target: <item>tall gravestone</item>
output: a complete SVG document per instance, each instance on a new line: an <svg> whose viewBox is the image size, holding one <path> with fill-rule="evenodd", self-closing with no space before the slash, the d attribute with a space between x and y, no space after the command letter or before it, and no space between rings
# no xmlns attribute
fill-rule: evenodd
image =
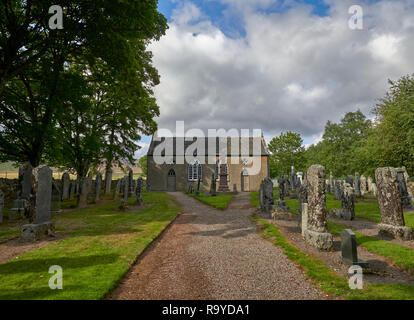
<svg viewBox="0 0 414 320"><path fill-rule="evenodd" d="M330 171L329 182L331 190L332 191L334 187L334 181L332 171Z"/></svg>
<svg viewBox="0 0 414 320"><path fill-rule="evenodd" d="M113 200L117 200L119 199L119 195L121 190L122 179L118 179L116 185L114 192L114 196Z"/></svg>
<svg viewBox="0 0 414 320"><path fill-rule="evenodd" d="M403 210L410 210L414 209L412 202L412 198L410 196L408 192L409 187L406 183L406 181L404 175L404 170L399 168L397 170L397 175L398 187L402 204Z"/></svg>
<svg viewBox="0 0 414 320"><path fill-rule="evenodd" d="M98 202L100 199L100 195L102 187L102 175L99 171L96 176L95 183L95 202Z"/></svg>
<svg viewBox="0 0 414 320"><path fill-rule="evenodd" d="M76 192L76 180L72 180L70 181L69 196L69 200L73 200L75 198Z"/></svg>
<svg viewBox="0 0 414 320"><path fill-rule="evenodd" d="M141 205L143 202L142 195L142 191L143 181L141 177L140 176L137 180L137 184L135 194L136 192L136 200L138 205Z"/></svg>
<svg viewBox="0 0 414 320"><path fill-rule="evenodd" d="M368 267L368 262L358 259L357 250L357 245L356 236L354 232L350 229L345 229L341 231L341 259L344 264L351 265L358 265L362 267Z"/></svg>
<svg viewBox="0 0 414 320"><path fill-rule="evenodd" d="M294 190L295 190L297 182L297 178L294 166L292 166L291 169L291 189Z"/></svg>
<svg viewBox="0 0 414 320"><path fill-rule="evenodd" d="M259 192L259 205L261 210L263 211L265 210L264 207L264 200L263 181L262 181L260 185Z"/></svg>
<svg viewBox="0 0 414 320"><path fill-rule="evenodd" d="M360 182L359 173L355 173L355 177L353 186L355 191L355 196L357 197L361 197Z"/></svg>
<svg viewBox="0 0 414 320"><path fill-rule="evenodd" d="M346 220L353 220L355 217L355 198L354 189L350 184L345 182L341 193L341 205L342 209L340 210L334 209L329 212L337 217Z"/></svg>
<svg viewBox="0 0 414 320"><path fill-rule="evenodd" d="M335 180L334 185L334 197L336 200L340 200L341 196L341 193L340 184L339 180Z"/></svg>
<svg viewBox="0 0 414 320"><path fill-rule="evenodd" d="M112 169L110 168L106 170L105 175L105 195L110 195L111 191L112 183Z"/></svg>
<svg viewBox="0 0 414 320"><path fill-rule="evenodd" d="M210 193L212 196L216 196L216 182L215 175L216 174L212 173L211 184L210 189Z"/></svg>
<svg viewBox="0 0 414 320"><path fill-rule="evenodd" d="M52 185L52 170L46 166L40 166L33 169L32 180L33 181L32 188L33 198L31 202L33 205L31 208L32 212L29 224L23 225L21 229L21 237L23 240L32 241L38 240L45 236L54 235L54 224L51 220L51 207Z"/></svg>
<svg viewBox="0 0 414 320"><path fill-rule="evenodd" d="M32 174L33 167L27 162L20 167L19 166L18 177L18 198L13 202L13 206L9 212L9 220L16 220L24 218L27 214L29 207L29 198L31 194Z"/></svg>
<svg viewBox="0 0 414 320"><path fill-rule="evenodd" d="M325 168L320 165L312 165L308 170L307 174L308 194L308 210L307 229L305 233L305 239L310 244L321 250L330 250L333 245L333 238L332 234L328 233L327 228L326 194L325 193Z"/></svg>
<svg viewBox="0 0 414 320"><path fill-rule="evenodd" d="M220 174L219 183L218 192L230 192L230 190L228 184L228 175L227 168L226 164L221 164L220 167Z"/></svg>
<svg viewBox="0 0 414 320"><path fill-rule="evenodd" d="M3 222L3 217L4 201L4 194L0 189L0 224L4 223Z"/></svg>
<svg viewBox="0 0 414 320"><path fill-rule="evenodd" d="M263 202L264 211L268 213L269 213L274 203L273 190L273 184L270 178L268 177L266 177L263 181Z"/></svg>
<svg viewBox="0 0 414 320"><path fill-rule="evenodd" d="M373 181L371 177L368 177L367 180L367 189L368 193L372 194L372 185Z"/></svg>
<svg viewBox="0 0 414 320"><path fill-rule="evenodd" d="M129 176L125 176L123 179L123 196L121 200L121 205L124 209L128 204L128 202L129 194L131 189L129 187Z"/></svg>
<svg viewBox="0 0 414 320"><path fill-rule="evenodd" d="M79 196L78 206L81 208L86 206L87 204L88 197L91 187L91 179L88 177L83 177L81 180L80 184L80 188L78 198Z"/></svg>
<svg viewBox="0 0 414 320"><path fill-rule="evenodd" d="M133 195L134 193L134 182L133 175L133 171L130 167L128 174L128 181L129 191L130 195Z"/></svg>
<svg viewBox="0 0 414 320"><path fill-rule="evenodd" d="M410 183L409 176L407 172L406 167L403 166L402 169L404 173L404 178L406 183L407 189L409 196L411 199L411 201L414 201L414 197L412 191L410 187Z"/></svg>
<svg viewBox="0 0 414 320"><path fill-rule="evenodd" d="M301 224L302 219L303 207L306 202L307 204L307 184L303 183L300 187L299 189L298 200L298 205L299 221Z"/></svg>
<svg viewBox="0 0 414 320"><path fill-rule="evenodd" d="M367 192L368 191L367 186L367 180L363 174L360 178L360 188L361 196L364 196Z"/></svg>
<svg viewBox="0 0 414 320"><path fill-rule="evenodd" d="M378 225L381 235L389 235L395 238L406 240L413 240L413 229L406 227L403 214L403 210L398 186L397 169L389 167L378 168L375 173L375 177L378 189L378 199L381 215L382 223Z"/></svg>
<svg viewBox="0 0 414 320"><path fill-rule="evenodd" d="M376 183L372 183L371 188L371 193L376 197L378 196L378 192L377 188Z"/></svg>
<svg viewBox="0 0 414 320"><path fill-rule="evenodd" d="M62 200L68 200L70 196L70 183L71 185L70 177L69 173L65 172L62 176Z"/></svg>
<svg viewBox="0 0 414 320"><path fill-rule="evenodd" d="M60 190L55 181L52 181L52 188L51 207L51 213L56 214L61 212L61 202L62 198Z"/></svg>

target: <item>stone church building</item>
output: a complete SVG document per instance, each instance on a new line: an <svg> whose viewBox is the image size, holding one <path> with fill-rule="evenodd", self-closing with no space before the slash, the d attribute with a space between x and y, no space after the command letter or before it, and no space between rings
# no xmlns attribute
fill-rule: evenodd
<svg viewBox="0 0 414 320"><path fill-rule="evenodd" d="M163 156L168 155L170 159L167 163L157 164L161 161L155 161L154 156L159 155L155 150L162 143L167 141L163 138L159 141L152 139L148 152L147 163L147 181L150 185L152 191L181 191L186 192L191 184L196 188L199 176L200 178L200 190L206 192L210 192L211 182L214 174L216 180L217 190L219 186L220 172L221 169L226 167L228 186L232 192L235 184L237 191L258 191L261 183L264 178L269 176L269 153L267 149L266 143L263 137L245 138L195 138L191 141L185 141L180 137L182 148L177 143L177 138L173 138L168 138L172 143L172 148L165 148L161 155ZM176 161L177 157L187 154L191 154L192 151L194 157L188 162L184 160L181 164ZM201 152L197 149L193 151L195 143L193 143L198 139L199 145L204 145L205 152ZM255 164L259 164L259 170L254 170L258 173L249 176L249 169ZM254 152L253 144L259 146L260 152ZM241 147L242 142L249 145L246 152L246 146ZM231 162L236 158L238 158L238 165ZM205 159L202 165L200 158ZM196 157L198 151L200 156ZM223 145L228 148L223 149ZM210 160L215 158L215 162Z"/></svg>

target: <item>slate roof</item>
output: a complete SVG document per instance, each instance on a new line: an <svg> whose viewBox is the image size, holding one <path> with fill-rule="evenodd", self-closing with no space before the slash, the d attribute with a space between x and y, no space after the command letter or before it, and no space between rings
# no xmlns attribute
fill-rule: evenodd
<svg viewBox="0 0 414 320"><path fill-rule="evenodd" d="M221 154L219 151L221 138L225 145L227 141L227 156L253 156L253 142L260 139L261 152L261 156L269 156L265 140L261 137L237 138L230 138L232 137L222 138L217 137L215 138L211 138L213 141L213 149L217 157ZM148 156L153 156L154 151L155 147L165 140L165 139L169 139L173 144L173 155L185 155L183 154L177 154L177 139L180 144L184 143L184 151L198 139L199 139L199 142L205 145L205 152L207 156L209 151L208 147L209 143L209 139L204 137L202 138L193 138L193 140L185 141L185 139L181 137L180 138L176 137L168 138L162 137L160 141L155 141L153 137L148 151ZM241 142L245 143L243 141L248 141L249 145L249 149L248 153L244 152L241 148ZM233 142L239 145L238 153L232 154L231 146ZM164 151L161 155L165 155ZM214 148L214 141L215 143L215 151ZM197 155L195 151L194 156Z"/></svg>

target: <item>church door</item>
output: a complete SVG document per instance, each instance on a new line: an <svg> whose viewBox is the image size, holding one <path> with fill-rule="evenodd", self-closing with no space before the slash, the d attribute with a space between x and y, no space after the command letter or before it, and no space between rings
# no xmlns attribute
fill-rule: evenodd
<svg viewBox="0 0 414 320"><path fill-rule="evenodd" d="M176 190L176 175L174 170L172 169L170 169L168 173L167 180L167 191L171 192L175 192Z"/></svg>

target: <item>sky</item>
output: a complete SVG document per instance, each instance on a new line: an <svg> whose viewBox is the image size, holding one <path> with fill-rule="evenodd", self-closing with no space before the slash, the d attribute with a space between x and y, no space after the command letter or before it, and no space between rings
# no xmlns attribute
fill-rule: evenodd
<svg viewBox="0 0 414 320"><path fill-rule="evenodd" d="M396 80L402 76L414 73L414 0L372 1L322 0L159 0L159 10L168 20L169 28L160 41L152 43L149 48L153 53L153 61L161 77L161 83L154 90L160 109L160 117L156 119L160 128L175 130L176 121L185 121L185 129L198 128L205 131L209 129L261 129L267 140L288 130L300 133L306 146L320 141L327 121L339 122L346 113L360 109L366 116L372 118L371 109L385 94L389 86L388 79ZM359 5L363 10L362 30L349 28L349 21L354 12L348 13L351 5ZM138 156L145 154L151 137L144 137Z"/></svg>

